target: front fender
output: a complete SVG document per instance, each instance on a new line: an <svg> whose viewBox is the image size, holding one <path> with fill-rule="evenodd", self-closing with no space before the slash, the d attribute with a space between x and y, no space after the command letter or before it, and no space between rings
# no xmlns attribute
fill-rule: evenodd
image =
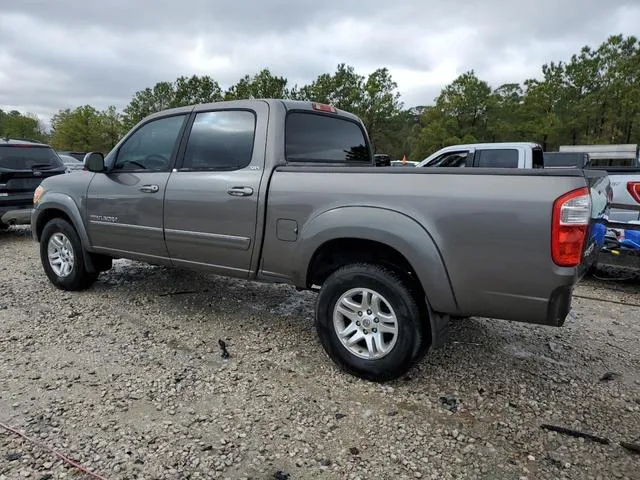
<svg viewBox="0 0 640 480"><path fill-rule="evenodd" d="M294 281L297 285L305 285L306 276L314 254L326 242L339 239L360 239L374 241L393 248L403 255L413 268L418 277L433 310L446 313L453 313L459 310L445 264L438 248L428 231L412 218L400 212L379 207L357 206L353 207L340 207L326 211L312 218L304 224L300 232L298 246L295 252L295 264L303 268L295 268Z"/></svg>
<svg viewBox="0 0 640 480"><path fill-rule="evenodd" d="M53 210L64 213L71 222L81 241L85 266L88 271L92 272L96 270L93 260L89 252L90 246L89 240L80 211L77 205L69 195L57 192L49 192L45 191L40 200L34 207L31 219L31 227L33 238L39 243L44 223L50 218L49 214Z"/></svg>
<svg viewBox="0 0 640 480"><path fill-rule="evenodd" d="M32 234L35 240L39 241L43 226L43 220L47 217L46 212L53 210L57 210L63 212L71 221L82 242L83 247L86 248L90 247L88 237L79 208L72 198L67 194L56 192L49 192L45 191L37 205L35 205L32 213L31 222Z"/></svg>

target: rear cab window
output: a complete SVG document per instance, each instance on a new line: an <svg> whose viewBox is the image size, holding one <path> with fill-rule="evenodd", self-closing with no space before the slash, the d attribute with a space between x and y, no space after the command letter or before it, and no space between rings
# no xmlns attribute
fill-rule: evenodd
<svg viewBox="0 0 640 480"><path fill-rule="evenodd" d="M358 123L342 117L317 113L292 111L287 115L285 133L285 151L287 163L292 164L319 164L365 166L373 165L368 143L362 128Z"/></svg>
<svg viewBox="0 0 640 480"><path fill-rule="evenodd" d="M18 145L0 145L0 169L11 170L29 170L38 169L42 170L59 169L64 168L63 163L54 150L46 146Z"/></svg>
<svg viewBox="0 0 640 480"><path fill-rule="evenodd" d="M518 161L519 157L517 149L482 149L476 151L475 158L475 166L481 168L518 168Z"/></svg>

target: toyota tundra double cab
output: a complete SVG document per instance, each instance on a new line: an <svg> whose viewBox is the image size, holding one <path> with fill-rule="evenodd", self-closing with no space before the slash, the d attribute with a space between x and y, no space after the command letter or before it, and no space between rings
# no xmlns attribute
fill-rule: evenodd
<svg viewBox="0 0 640 480"><path fill-rule="evenodd" d="M578 169L430 168L376 167L369 139L362 122L354 115L323 104L277 100L244 100L183 107L150 115L133 128L107 155L89 153L85 161L88 170L46 179L35 192L31 231L39 243L43 270L55 287L75 291L89 287L116 257L204 271L251 280L292 284L301 289L318 290L314 321L324 350L343 370L368 380L383 381L401 376L430 349L445 342L449 316L482 316L561 327L570 309L573 289L599 250L592 228L606 217L609 207L608 176Z"/></svg>

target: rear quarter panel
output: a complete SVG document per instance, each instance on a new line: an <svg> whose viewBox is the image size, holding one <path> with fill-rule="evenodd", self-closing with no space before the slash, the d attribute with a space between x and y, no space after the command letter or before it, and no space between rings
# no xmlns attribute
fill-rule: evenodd
<svg viewBox="0 0 640 480"><path fill-rule="evenodd" d="M550 254L551 215L554 200L568 191L585 186L585 178L577 175L562 176L536 175L519 172L488 174L475 168L473 174L456 169L418 169L407 172L386 168L371 168L370 172L345 168L341 172L287 168L274 172L269 192L263 253L263 271L290 279L299 285L306 273L306 260L318 242L307 242L308 238L322 235L312 231L323 216L325 229L332 225L335 233L359 232L364 239L373 230L387 232L387 238L405 242L403 253L417 272L434 308L447 313L497 317L537 323L546 317L547 303L555 288L576 283L578 269L557 267L552 261ZM280 219L293 220L299 227L296 241L278 239L275 226ZM355 207L362 211L360 218L335 214ZM425 232L420 240L409 225Z"/></svg>

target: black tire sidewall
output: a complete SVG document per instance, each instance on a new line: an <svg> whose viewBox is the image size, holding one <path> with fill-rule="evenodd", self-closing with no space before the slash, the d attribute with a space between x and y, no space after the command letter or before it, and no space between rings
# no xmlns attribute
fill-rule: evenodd
<svg viewBox="0 0 640 480"><path fill-rule="evenodd" d="M49 221L43 229L40 244L40 252L42 264L46 274L50 281L57 287L64 290L79 290L88 286L91 282L89 278L91 275L87 273L84 262L82 245L79 237L73 226L63 219L56 218ZM66 277L60 277L53 271L48 258L48 247L49 239L56 233L63 233L69 240L73 249L74 261L74 266L72 272Z"/></svg>
<svg viewBox="0 0 640 480"><path fill-rule="evenodd" d="M331 358L344 370L359 377L374 381L385 381L394 379L404 374L412 365L417 342L422 342L421 331L417 324L419 320L419 311L411 289L406 286L399 277L385 269L374 265L362 264L342 268L333 274L326 280L318 297L316 308L316 328L324 349ZM391 352L378 360L366 360L352 354L342 345L333 325L333 315L335 304L344 293L352 288L368 288L381 294L390 304L396 314L398 325L398 338Z"/></svg>

